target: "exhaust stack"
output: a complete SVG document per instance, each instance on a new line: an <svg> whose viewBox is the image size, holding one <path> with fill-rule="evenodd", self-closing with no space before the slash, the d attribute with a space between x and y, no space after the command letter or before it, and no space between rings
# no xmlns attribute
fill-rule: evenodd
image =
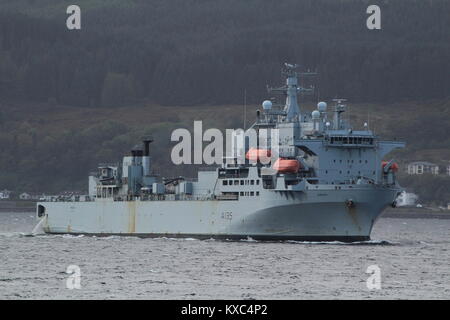
<svg viewBox="0 0 450 320"><path fill-rule="evenodd" d="M145 176L149 176L150 174L151 169L150 160L150 143L152 143L154 141L152 136L146 136L142 138L144 149L142 160L143 172L144 177Z"/></svg>

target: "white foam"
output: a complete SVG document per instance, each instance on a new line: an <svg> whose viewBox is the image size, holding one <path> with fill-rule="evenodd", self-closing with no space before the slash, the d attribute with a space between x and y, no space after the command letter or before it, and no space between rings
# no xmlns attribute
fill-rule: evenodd
<svg viewBox="0 0 450 320"><path fill-rule="evenodd" d="M46 219L47 218L42 218L33 229L31 232L32 236L33 235L45 234L43 226L44 226Z"/></svg>

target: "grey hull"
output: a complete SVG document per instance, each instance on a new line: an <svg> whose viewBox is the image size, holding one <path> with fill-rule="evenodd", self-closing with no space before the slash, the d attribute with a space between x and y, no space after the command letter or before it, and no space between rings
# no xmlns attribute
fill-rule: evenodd
<svg viewBox="0 0 450 320"><path fill-rule="evenodd" d="M189 237L201 239L213 238L230 240L251 238L257 240L340 241L362 241L370 239L371 230L377 218L386 206L393 202L397 189L368 189L366 190L349 190L327 191L326 197L323 190L311 191L307 193L274 193L270 201L219 201L215 200L199 201L124 201L100 200L89 202L51 202L38 204L45 207L46 220L44 230L48 233L83 234L101 236L115 235L149 237ZM354 206L348 206L344 200L350 198L354 199Z"/></svg>

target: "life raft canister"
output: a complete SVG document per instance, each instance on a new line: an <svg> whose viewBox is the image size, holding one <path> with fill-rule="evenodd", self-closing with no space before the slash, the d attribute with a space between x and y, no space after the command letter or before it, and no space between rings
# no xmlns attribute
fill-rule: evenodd
<svg viewBox="0 0 450 320"><path fill-rule="evenodd" d="M395 161L390 167L390 168L393 172L397 172L399 168L398 164ZM384 168L388 163L388 161L382 161L382 166L383 170Z"/></svg>
<svg viewBox="0 0 450 320"><path fill-rule="evenodd" d="M252 161L256 162L258 161L262 161L266 162L270 161L271 155L271 150L265 149L250 148L246 154L246 159Z"/></svg>
<svg viewBox="0 0 450 320"><path fill-rule="evenodd" d="M296 173L298 172L300 168L300 164L298 160L292 159L288 159L278 158L273 165L273 169L281 173Z"/></svg>

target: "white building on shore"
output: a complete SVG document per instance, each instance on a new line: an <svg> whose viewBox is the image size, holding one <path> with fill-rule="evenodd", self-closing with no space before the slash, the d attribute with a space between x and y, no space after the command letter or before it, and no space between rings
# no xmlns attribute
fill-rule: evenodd
<svg viewBox="0 0 450 320"><path fill-rule="evenodd" d="M23 194L22 192L19 196L19 199L22 200L31 200L32 198L33 197L29 194L25 192Z"/></svg>
<svg viewBox="0 0 450 320"><path fill-rule="evenodd" d="M424 161L416 161L418 162L413 162L408 164L407 169L407 173L411 175L417 174L416 175L427 173L430 173L436 175L440 174L439 173L439 166L433 163Z"/></svg>
<svg viewBox="0 0 450 320"><path fill-rule="evenodd" d="M0 200L6 200L10 199L11 195L11 191L5 189L5 190L0 191Z"/></svg>

